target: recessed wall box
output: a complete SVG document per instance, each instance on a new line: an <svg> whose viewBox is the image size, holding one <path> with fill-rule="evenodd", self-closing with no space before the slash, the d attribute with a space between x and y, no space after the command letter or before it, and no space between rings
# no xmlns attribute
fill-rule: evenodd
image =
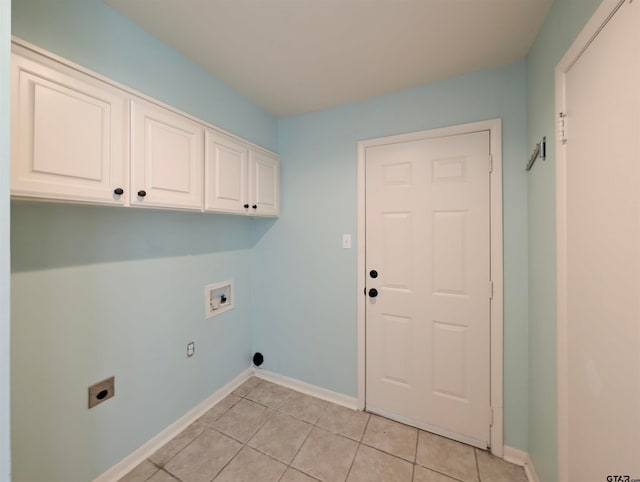
<svg viewBox="0 0 640 482"><path fill-rule="evenodd" d="M89 387L88 392L89 397L88 402L88 408L92 408L97 405L111 398L115 395L115 379L112 375L112 377L108 378Z"/></svg>
<svg viewBox="0 0 640 482"><path fill-rule="evenodd" d="M234 299L233 280L212 284L205 286L205 317L210 318L233 308L234 306Z"/></svg>

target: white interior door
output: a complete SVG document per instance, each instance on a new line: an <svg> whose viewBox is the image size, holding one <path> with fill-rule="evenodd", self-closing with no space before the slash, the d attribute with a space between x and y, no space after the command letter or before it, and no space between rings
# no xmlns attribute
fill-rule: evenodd
<svg viewBox="0 0 640 482"><path fill-rule="evenodd" d="M558 183L559 355L560 409L559 416L561 481L608 480L607 476L624 475L640 479L640 113L640 2L624 2L593 39L585 38L586 50L576 59L571 59L559 83L564 86L564 105L559 107L566 113L566 143L559 142Z"/></svg>
<svg viewBox="0 0 640 482"><path fill-rule="evenodd" d="M366 183L366 282L368 297L366 305L366 409L486 448L490 439L490 214L489 210L490 136L488 131L366 147L365 157Z"/></svg>

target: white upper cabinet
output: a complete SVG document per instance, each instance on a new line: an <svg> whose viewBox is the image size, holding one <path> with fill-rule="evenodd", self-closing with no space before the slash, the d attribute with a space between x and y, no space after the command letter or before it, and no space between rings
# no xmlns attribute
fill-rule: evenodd
<svg viewBox="0 0 640 482"><path fill-rule="evenodd" d="M207 130L205 139L205 210L232 213L249 213L248 186L248 149L246 145L235 139L211 130Z"/></svg>
<svg viewBox="0 0 640 482"><path fill-rule="evenodd" d="M279 162L277 157L264 151L252 147L238 140L212 130L207 130L206 135L205 160L205 210L232 213L244 213L254 216L278 217L279 213Z"/></svg>
<svg viewBox="0 0 640 482"><path fill-rule="evenodd" d="M28 44L14 40L12 45L11 150L11 196L74 202L199 211L274 217L279 216L279 157L188 115L156 102L140 93L115 83L111 80Z"/></svg>
<svg viewBox="0 0 640 482"><path fill-rule="evenodd" d="M249 155L249 201L251 214L255 216L266 216L275 217L279 216L279 161L277 157L269 153L250 148Z"/></svg>
<svg viewBox="0 0 640 482"><path fill-rule="evenodd" d="M131 138L131 189L130 204L134 206L167 207L182 209L202 210L203 156L203 140L204 130L203 126L183 116L155 104L136 99L132 101L131 109L132 113L131 118L132 133Z"/></svg>
<svg viewBox="0 0 640 482"><path fill-rule="evenodd" d="M38 61L33 61L31 51L14 46L12 57L12 142L11 191L14 196L115 204L126 203L127 187L126 181L128 116L127 98L123 93L107 84L61 64L36 57Z"/></svg>

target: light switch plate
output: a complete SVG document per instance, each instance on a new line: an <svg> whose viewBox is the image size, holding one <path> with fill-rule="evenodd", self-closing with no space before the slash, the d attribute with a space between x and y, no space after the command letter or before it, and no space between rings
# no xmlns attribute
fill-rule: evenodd
<svg viewBox="0 0 640 482"><path fill-rule="evenodd" d="M343 249L350 249L351 247L351 234L343 234L342 241L342 245Z"/></svg>

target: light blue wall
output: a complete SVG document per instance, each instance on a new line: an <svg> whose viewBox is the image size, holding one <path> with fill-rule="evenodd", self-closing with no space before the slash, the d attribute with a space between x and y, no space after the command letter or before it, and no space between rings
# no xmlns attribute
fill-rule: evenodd
<svg viewBox="0 0 640 482"><path fill-rule="evenodd" d="M556 304L556 281L555 182L555 67L579 32L602 0L556 0L526 60L527 78L528 145L531 147L543 137L547 137L547 162L538 161L527 177L529 238L529 411L528 415L529 433L529 451L541 482L554 482L557 478Z"/></svg>
<svg viewBox="0 0 640 482"><path fill-rule="evenodd" d="M10 32L10 14L11 4L10 0L0 0L0 482L9 482L11 469L10 456L10 411L9 407L10 393L10 372L9 368L10 356L10 313L9 302L10 280L9 218L10 214L9 199L9 154L10 111L9 100Z"/></svg>
<svg viewBox="0 0 640 482"><path fill-rule="evenodd" d="M12 208L12 399L14 482L91 480L166 427L249 366L250 355L251 247L251 222L239 217L116 209L108 207L73 206L14 202ZM235 279L236 309L212 319L204 320L204 284L228 279ZM116 379L116 396L103 405L87 411L87 386L113 375ZM196 356L186 358L186 344L196 342Z"/></svg>
<svg viewBox="0 0 640 482"><path fill-rule="evenodd" d="M84 482L95 478L185 413L249 366L251 343L251 283L252 221L243 217L164 212L107 207L15 202L11 205L12 307L12 406L13 482ZM13 34L269 148L277 147L276 120L97 0L13 0ZM234 278L237 308L215 318L204 320L204 284ZM116 377L116 397L97 407L87 411L87 386L112 375ZM186 359L186 344L196 342L196 356Z"/></svg>
<svg viewBox="0 0 640 482"><path fill-rule="evenodd" d="M284 119L279 122L279 143L281 156L282 216L276 224L256 225L255 237L253 289L254 349L264 352L266 369L356 397L357 384L356 304L357 296L356 249L342 250L341 237L344 232L356 235L356 201L357 141L377 137L495 118L503 119L504 179L505 381L505 442L512 447L527 449L527 273L526 180L524 166L526 151L525 72L523 61L514 64L436 83L370 100L315 113Z"/></svg>

